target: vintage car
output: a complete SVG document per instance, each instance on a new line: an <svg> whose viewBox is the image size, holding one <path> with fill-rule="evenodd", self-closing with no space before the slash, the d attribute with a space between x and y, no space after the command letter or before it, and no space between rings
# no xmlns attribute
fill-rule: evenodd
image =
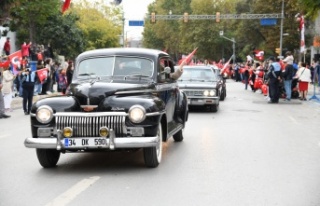
<svg viewBox="0 0 320 206"><path fill-rule="evenodd" d="M29 148L35 148L39 162L45 168L56 166L61 153L119 150L143 149L145 164L149 167L158 167L162 157L162 142L173 136L174 141L179 142L183 140L183 132L188 116L187 96L178 88L176 80L172 79L171 75L174 71L174 63L168 54L162 51L138 48L111 48L84 52L77 57L72 82L65 96L50 97L37 101L33 106L31 112L31 127L32 137L26 138L24 145Z"/></svg>
<svg viewBox="0 0 320 206"><path fill-rule="evenodd" d="M187 95L188 103L189 106L200 106L209 107L210 111L217 112L219 108L219 103L222 86L218 77L218 76L210 66L202 65L201 66L197 65L190 66L184 66L184 71L182 75L178 81L179 88Z"/></svg>

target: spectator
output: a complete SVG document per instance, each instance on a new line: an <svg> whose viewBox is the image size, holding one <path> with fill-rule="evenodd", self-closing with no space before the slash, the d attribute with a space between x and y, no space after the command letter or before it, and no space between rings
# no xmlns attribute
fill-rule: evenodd
<svg viewBox="0 0 320 206"><path fill-rule="evenodd" d="M11 47L10 43L10 39L8 36L7 39L4 45L4 48L3 49L5 53L7 56L10 55Z"/></svg>
<svg viewBox="0 0 320 206"><path fill-rule="evenodd" d="M67 86L68 86L70 85L72 81L73 71L74 70L73 63L74 62L70 61L68 62L68 66L66 70L67 80Z"/></svg>
<svg viewBox="0 0 320 206"><path fill-rule="evenodd" d="M34 89L34 95L38 95L41 94L42 90L42 81L41 83L38 77L37 72L36 74ZM44 62L42 60L38 60L37 64L36 68L37 66L37 70L43 69L44 67Z"/></svg>
<svg viewBox="0 0 320 206"><path fill-rule="evenodd" d="M2 82L2 78L1 73L0 71L0 119L5 118L9 118L10 116L6 114L5 113L4 101L2 91L3 86Z"/></svg>
<svg viewBox="0 0 320 206"><path fill-rule="evenodd" d="M67 84L67 82L66 69L61 69L59 72L59 77L58 81L59 89L61 90L62 94L65 94L68 82Z"/></svg>
<svg viewBox="0 0 320 206"><path fill-rule="evenodd" d="M23 106L24 114L26 115L30 114L31 109L32 105L33 96L36 77L36 73L29 68L26 69L26 70L21 73L22 78L23 96Z"/></svg>
<svg viewBox="0 0 320 206"><path fill-rule="evenodd" d="M293 58L290 52L288 51L286 54L287 56L283 61L285 65L285 69L283 70L283 74L282 74L284 82L284 87L286 95L286 99L285 100L289 101L291 100L292 82L292 81L294 74L293 62Z"/></svg>
<svg viewBox="0 0 320 206"><path fill-rule="evenodd" d="M281 67L274 57L270 57L269 60L269 67L267 75L269 88L269 95L270 99L268 103L278 103L279 101L279 97L280 93L279 89L279 85L281 74Z"/></svg>
<svg viewBox="0 0 320 206"><path fill-rule="evenodd" d="M51 87L50 85L52 81L51 80L51 66L53 62L51 58L47 58L44 63L45 64L44 69L45 67L48 71L47 72L47 77L45 81L44 81L42 86L42 90L41 94L44 94L51 93Z"/></svg>
<svg viewBox="0 0 320 206"><path fill-rule="evenodd" d="M4 102L5 112L7 112L12 111L11 106L12 99L12 95L13 89L12 91L13 85L13 84L15 77L9 69L9 67L5 67L3 73L3 81L2 86L3 84L2 91Z"/></svg>
<svg viewBox="0 0 320 206"><path fill-rule="evenodd" d="M310 70L306 67L306 63L302 62L301 61L300 66L295 77L296 78L298 79L299 85L300 96L300 100L302 100L306 101L308 99L306 99L308 92L308 86L311 81L311 74Z"/></svg>
<svg viewBox="0 0 320 206"><path fill-rule="evenodd" d="M21 53L22 57L27 57L29 60L30 55L29 50L32 43L30 41L29 44L25 44L27 43L25 41L21 46Z"/></svg>

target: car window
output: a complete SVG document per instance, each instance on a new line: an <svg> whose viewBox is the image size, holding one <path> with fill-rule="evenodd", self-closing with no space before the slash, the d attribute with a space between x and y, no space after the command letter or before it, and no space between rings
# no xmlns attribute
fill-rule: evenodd
<svg viewBox="0 0 320 206"><path fill-rule="evenodd" d="M137 75L141 75L145 76L152 77L154 70L154 64L152 60L142 58L134 57L101 57L95 58L86 59L80 62L77 71L77 77L90 76L94 75L97 76L120 76Z"/></svg>
<svg viewBox="0 0 320 206"><path fill-rule="evenodd" d="M201 80L216 81L216 76L211 69L199 68L184 68L184 71L181 77L180 76L180 80L184 81L193 80Z"/></svg>

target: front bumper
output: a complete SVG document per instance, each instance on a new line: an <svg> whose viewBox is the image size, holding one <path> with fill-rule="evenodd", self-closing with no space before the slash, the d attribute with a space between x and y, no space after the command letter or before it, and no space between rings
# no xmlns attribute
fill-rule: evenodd
<svg viewBox="0 0 320 206"><path fill-rule="evenodd" d="M219 102L219 97L211 97L205 98L207 97L202 98L194 97L188 97L188 105L192 106L196 106L211 105L217 105Z"/></svg>
<svg viewBox="0 0 320 206"><path fill-rule="evenodd" d="M114 150L118 148L136 148L153 147L157 146L160 140L160 136L148 137L121 137L119 138L115 137L114 131L110 131L110 134L108 138L106 138L106 145L100 146L80 146L69 148L70 147L65 147L64 142L64 138L60 132L58 132L58 137L30 138L26 138L24 144L28 148L50 149L65 150L75 150L79 149L83 150L102 149L107 149ZM80 138L86 138L85 136ZM91 136L87 138L92 138ZM101 138L100 136L96 138Z"/></svg>

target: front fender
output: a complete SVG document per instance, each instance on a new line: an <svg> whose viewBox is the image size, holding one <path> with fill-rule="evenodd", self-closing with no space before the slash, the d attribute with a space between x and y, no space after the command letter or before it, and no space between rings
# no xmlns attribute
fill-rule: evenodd
<svg viewBox="0 0 320 206"><path fill-rule="evenodd" d="M31 111L32 113L36 113L37 109L41 106L43 105L47 105L51 107L53 109L54 113L59 112L82 111L78 102L74 97L70 96L57 96L55 97L50 97L38 100L38 101L33 104Z"/></svg>

